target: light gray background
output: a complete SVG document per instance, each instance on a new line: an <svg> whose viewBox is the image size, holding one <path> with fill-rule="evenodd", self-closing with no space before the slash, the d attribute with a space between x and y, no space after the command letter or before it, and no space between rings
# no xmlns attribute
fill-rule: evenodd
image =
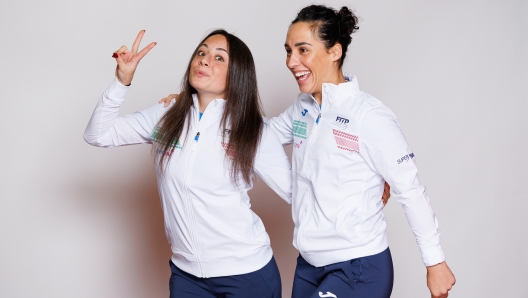
<svg viewBox="0 0 528 298"><path fill-rule="evenodd" d="M186 64L196 43L213 28L222 27L238 35L254 53L262 98L267 116L275 116L291 104L299 89L285 65L284 40L289 23L309 1L129 1L5 0L0 3L0 126L0 184L0 297L168 297L168 286L170 249L166 241L149 146L133 146L105 150L87 145L81 137L98 97L112 81L115 63L110 54L123 44L130 46L139 29L147 29L143 45L155 40L159 44L142 60L123 110L128 113L152 104L166 95L177 91ZM449 297L527 297L527 183L528 15L528 1L360 1L326 1L330 6L350 5L361 18L360 30L354 37L344 69L359 76L360 87L383 101L394 110L418 159L421 179L426 186L440 224L444 251L458 281ZM429 297L419 251L398 202L391 200L385 210L389 225L388 233L395 266L394 297ZM251 194L254 210L264 219L282 275L284 296L289 297L297 252L293 249L290 207L259 181Z"/></svg>

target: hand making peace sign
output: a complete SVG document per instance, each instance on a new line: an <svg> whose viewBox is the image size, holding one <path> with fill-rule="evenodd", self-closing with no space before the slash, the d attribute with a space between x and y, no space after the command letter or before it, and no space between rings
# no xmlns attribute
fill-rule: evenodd
<svg viewBox="0 0 528 298"><path fill-rule="evenodd" d="M117 64L115 74L119 81L124 85L129 85L133 78L136 69L139 62L157 43L153 42L151 43L139 52L138 53L138 48L142 38L146 30L141 30L138 35L132 46L132 50L129 52L127 47L123 45L117 51L113 53L112 57L116 58Z"/></svg>

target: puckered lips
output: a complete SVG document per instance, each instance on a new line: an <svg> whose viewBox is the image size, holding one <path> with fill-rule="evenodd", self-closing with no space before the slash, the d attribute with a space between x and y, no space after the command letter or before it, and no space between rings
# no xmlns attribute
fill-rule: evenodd
<svg viewBox="0 0 528 298"><path fill-rule="evenodd" d="M210 75L205 72L201 70L195 70L194 72L195 76L200 77L198 78L205 77L209 76Z"/></svg>

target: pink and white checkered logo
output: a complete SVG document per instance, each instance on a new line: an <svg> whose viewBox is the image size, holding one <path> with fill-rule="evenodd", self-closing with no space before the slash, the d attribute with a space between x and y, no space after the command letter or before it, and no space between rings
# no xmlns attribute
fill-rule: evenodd
<svg viewBox="0 0 528 298"><path fill-rule="evenodd" d="M340 149L359 153L360 151L358 140L358 136L346 133L345 132L334 129L332 129L335 140L338 148Z"/></svg>

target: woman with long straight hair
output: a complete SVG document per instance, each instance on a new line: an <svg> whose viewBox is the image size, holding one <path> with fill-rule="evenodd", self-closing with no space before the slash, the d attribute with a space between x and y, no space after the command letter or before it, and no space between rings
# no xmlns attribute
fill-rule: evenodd
<svg viewBox="0 0 528 298"><path fill-rule="evenodd" d="M198 45L192 55L181 84L181 96L168 109L159 104L129 115L119 116L119 110L131 83L138 63L156 44L152 43L142 50L138 50L144 31L140 32L130 51L124 45L112 55L117 60L116 78L100 99L87 126L84 137L89 144L100 147L111 147L142 143L151 144L155 158L158 187L163 209L166 234L173 253L171 260L170 297L281 297L280 275L271 250L269 238L259 217L251 210L247 191L252 188L252 179L255 172L287 202L291 203L291 166L277 137L264 122L258 92L254 62L250 50L239 38L223 30L215 30L206 36Z"/></svg>
<svg viewBox="0 0 528 298"><path fill-rule="evenodd" d="M322 5L311 5L302 9L289 27L285 41L286 63L301 91L293 104L277 118L271 119L270 124L283 144L295 144L292 155L293 187L292 212L295 225L294 245L299 251L293 289L293 298L338 297L390 297L393 284L393 268L386 232L386 223L379 198L383 191L385 180L390 186L392 196L401 204L421 251L423 261L427 269L427 284L433 297L446 297L456 279L445 262L437 222L424 187L418 179L414 153L407 143L393 112L380 101L359 89L358 81L355 76L343 74L342 67L353 34L358 28L358 19L348 7L342 7L339 11Z"/></svg>

